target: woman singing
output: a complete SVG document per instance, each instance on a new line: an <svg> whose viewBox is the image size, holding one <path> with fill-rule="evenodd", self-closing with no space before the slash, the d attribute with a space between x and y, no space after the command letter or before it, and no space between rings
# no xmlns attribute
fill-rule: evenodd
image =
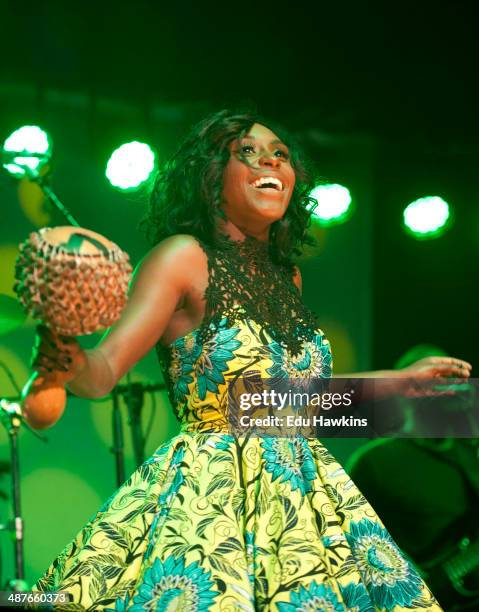
<svg viewBox="0 0 479 612"><path fill-rule="evenodd" d="M41 591L70 591L74 604L89 610L146 610L196 612L332 610L441 610L433 595L396 545L370 505L337 462L315 437L232 435L228 427L228 383L258 372L262 378L332 377L331 348L314 317L301 301L301 276L291 259L306 240L312 184L296 147L277 129L252 114L220 111L198 124L157 178L144 227L155 246L138 266L128 303L120 319L95 349L83 351L75 341L67 345L43 329L35 367L45 372L63 370L71 391L82 398L103 397L152 347L156 347L175 413L181 425L180 433L164 444L118 489L47 570L35 587ZM408 367L408 376L469 376L470 365L458 359L433 357ZM398 376L384 370L370 376Z"/></svg>

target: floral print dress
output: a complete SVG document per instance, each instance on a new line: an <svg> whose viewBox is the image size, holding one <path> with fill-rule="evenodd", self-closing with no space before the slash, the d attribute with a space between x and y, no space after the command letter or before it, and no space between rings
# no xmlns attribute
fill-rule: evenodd
<svg viewBox="0 0 479 612"><path fill-rule="evenodd" d="M124 611L205 612L393 611L426 609L442 610L423 581L390 536L375 512L336 460L316 438L236 435L228 427L228 386L234 379L252 372L266 378L331 377L332 357L329 343L300 298L293 281L293 270L273 262L267 246L248 238L240 244L229 240L216 249L201 243L208 256L210 271L204 324L158 351L174 411L181 425L180 433L164 444L117 490L53 563L35 587L41 591L70 591L74 602L60 609Z"/></svg>

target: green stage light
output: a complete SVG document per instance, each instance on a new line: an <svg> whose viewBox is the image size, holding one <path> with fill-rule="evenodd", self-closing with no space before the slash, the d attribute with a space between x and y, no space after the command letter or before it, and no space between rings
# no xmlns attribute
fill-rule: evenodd
<svg viewBox="0 0 479 612"><path fill-rule="evenodd" d="M350 216L352 199L349 190L344 186L337 184L326 184L316 186L309 194L318 204L313 213L313 218L323 226L328 226L343 223Z"/></svg>
<svg viewBox="0 0 479 612"><path fill-rule="evenodd" d="M122 145L113 152L107 164L106 175L111 185L121 190L129 191L138 189L147 181L155 168L156 164L155 154L149 145L137 141L133 141Z"/></svg>
<svg viewBox="0 0 479 612"><path fill-rule="evenodd" d="M451 215L450 208L447 202L438 196L427 196L416 200L408 205L403 212L403 223L407 232L418 239L426 239L435 238L444 233L451 221Z"/></svg>
<svg viewBox="0 0 479 612"><path fill-rule="evenodd" d="M2 156L3 167L11 174L18 177L22 177L26 174L33 172L38 174L42 166L48 163L51 157L52 149L51 141L47 133L38 126L27 125L20 128L13 132L4 142Z"/></svg>

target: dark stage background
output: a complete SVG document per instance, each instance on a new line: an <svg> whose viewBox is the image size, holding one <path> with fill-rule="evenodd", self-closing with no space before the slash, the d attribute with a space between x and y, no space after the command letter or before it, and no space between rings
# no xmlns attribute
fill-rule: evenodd
<svg viewBox="0 0 479 612"><path fill-rule="evenodd" d="M306 301L318 312L322 328L332 341L336 372L390 368L403 352L422 341L437 344L453 355L477 364L476 283L479 246L478 143L475 22L466 3L342 3L337 8L321 3L234 4L214 8L213 4L183 2L179 5L141 1L87 4L75 8L64 2L23 3L1 2L0 138L27 122L39 124L51 134L55 148L54 188L81 223L120 244L136 264L148 248L141 234L135 231L147 194L122 194L111 189L103 172L112 149L131 139L145 140L156 147L160 162L168 158L192 123L211 111L251 101L265 114L284 124L306 147L322 180L348 185L354 200L354 215L343 225L317 231L318 248L300 261ZM28 581L33 581L115 488L114 464L111 452L111 402L70 401L65 417L48 434L48 445L24 431L20 437ZM38 194L0 174L1 219L0 246L0 292L11 296L16 245L39 225L64 223L57 214L48 214ZM448 232L436 240L416 241L401 230L401 211L412 199L431 194L440 195L454 208L455 223ZM34 326L29 322L21 329L0 338L0 357L22 385L26 381ZM152 420L150 399L145 402L144 425L149 427L148 454L178 430L165 398L160 393ZM136 366L132 379L156 382L162 380L153 354ZM330 440L326 446L344 463L361 440ZM0 534L3 563L2 581L12 574L8 536ZM12 396L16 390L0 369L0 396ZM0 429L0 461L8 458L7 434ZM127 474L135 468L129 438L127 442ZM0 523L11 514L7 501L1 498ZM0 491L8 492L7 475L0 477Z"/></svg>

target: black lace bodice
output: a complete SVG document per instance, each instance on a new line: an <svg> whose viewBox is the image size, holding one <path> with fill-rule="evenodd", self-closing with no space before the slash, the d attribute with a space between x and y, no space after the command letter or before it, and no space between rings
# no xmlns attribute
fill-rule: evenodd
<svg viewBox="0 0 479 612"><path fill-rule="evenodd" d="M205 314L200 326L165 346L157 343L157 351L173 410L185 431L228 431L229 398L227 382L251 376L280 380L292 378L330 377L332 372L332 357L329 342L319 328L314 315L303 303L298 289L294 283L294 265L286 266L275 263L269 251L269 245L249 237L241 242L223 238L213 247L198 241L208 257L208 284L205 294Z"/></svg>
<svg viewBox="0 0 479 612"><path fill-rule="evenodd" d="M299 291L293 281L294 275L294 267L275 264L269 251L269 244L248 236L243 241L235 241L227 237L222 237L215 248L199 242L208 256L209 282L205 295L206 307L204 319L199 331L199 337L204 340L214 331L216 323L226 316L231 323L240 319L252 319L268 332L274 340L290 351L292 355L299 353L304 340L311 340L318 325L315 315L303 304Z"/></svg>

